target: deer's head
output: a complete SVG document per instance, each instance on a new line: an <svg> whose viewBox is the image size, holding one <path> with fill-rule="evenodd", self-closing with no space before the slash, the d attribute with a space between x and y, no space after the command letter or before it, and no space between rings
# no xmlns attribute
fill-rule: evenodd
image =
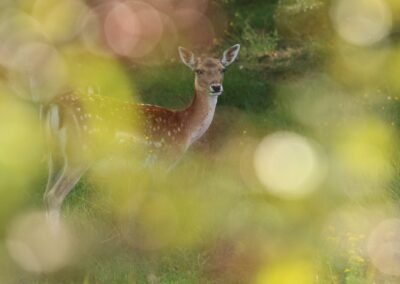
<svg viewBox="0 0 400 284"><path fill-rule="evenodd" d="M223 90L223 80L224 76L225 68L234 62L238 55L241 45L237 44L224 51L223 55L221 59L209 57L198 57L196 58L194 54L184 48L179 47L179 51L180 57L183 63L188 66L191 70L195 71L195 87L196 89L209 94L211 96L218 96L222 94Z"/></svg>

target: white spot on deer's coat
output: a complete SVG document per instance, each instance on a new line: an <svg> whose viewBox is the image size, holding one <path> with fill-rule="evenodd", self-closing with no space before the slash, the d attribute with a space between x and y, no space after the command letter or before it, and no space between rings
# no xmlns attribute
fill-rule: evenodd
<svg viewBox="0 0 400 284"><path fill-rule="evenodd" d="M114 134L117 139L121 139L135 143L148 144L149 139L150 138L146 136L144 141L143 137L139 137L133 133L126 132L122 131L118 131Z"/></svg>

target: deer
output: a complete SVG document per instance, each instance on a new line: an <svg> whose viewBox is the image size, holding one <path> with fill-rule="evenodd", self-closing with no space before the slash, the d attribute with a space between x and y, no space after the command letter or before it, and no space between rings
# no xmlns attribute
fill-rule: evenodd
<svg viewBox="0 0 400 284"><path fill-rule="evenodd" d="M202 56L197 56L192 52L182 47L178 48L181 61L195 73L194 88L194 94L190 104L182 109L168 109L160 106L147 104L136 104L129 102L119 101L113 98L91 93L80 95L73 91L56 96L42 109L41 116L43 120L46 137L49 142L48 167L48 178L44 196L44 203L48 215L53 222L58 223L63 201L85 173L96 161L100 157L90 154L93 150L91 137L111 137L111 140L128 148L140 144L144 144L143 163L150 165L162 155L167 153L172 157L171 166L175 165L193 143L197 141L207 130L212 122L219 96L223 93L223 83L225 68L235 61L239 53L240 45L236 44L223 52L222 58L217 58ZM115 155L107 147L105 155ZM134 127L135 123L139 123L140 127Z"/></svg>

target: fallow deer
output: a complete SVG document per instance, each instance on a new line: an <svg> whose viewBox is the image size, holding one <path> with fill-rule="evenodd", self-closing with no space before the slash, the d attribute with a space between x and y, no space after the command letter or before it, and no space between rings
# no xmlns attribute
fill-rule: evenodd
<svg viewBox="0 0 400 284"><path fill-rule="evenodd" d="M195 74L194 95L190 105L181 110L173 110L153 105L127 103L103 96L91 94L80 95L72 92L61 95L52 100L43 110L42 116L45 122L45 129L51 143L50 153L48 161L48 180L44 196L44 200L49 216L58 221L60 209L64 199L86 171L100 157L90 154L97 150L92 141L103 138L130 147L139 144L146 144L145 162L149 163L163 153L168 153L177 160L187 149L207 131L213 119L218 98L223 92L223 80L225 68L235 61L241 46L237 44L226 50L221 59L206 57L197 57L191 52L181 47L179 49L180 58ZM115 155L106 147L106 155Z"/></svg>

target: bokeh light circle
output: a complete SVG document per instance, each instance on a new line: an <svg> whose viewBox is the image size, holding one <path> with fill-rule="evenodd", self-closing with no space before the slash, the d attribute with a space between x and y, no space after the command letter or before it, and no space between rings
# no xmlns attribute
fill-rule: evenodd
<svg viewBox="0 0 400 284"><path fill-rule="evenodd" d="M383 273L390 275L396 276L400 276L400 219L387 219L389 220L382 221L372 232L369 237L368 242L368 254L372 262L376 268Z"/></svg>
<svg viewBox="0 0 400 284"><path fill-rule="evenodd" d="M254 154L254 166L256 174L260 182L265 186L267 190L276 195L288 198L296 198L304 196L315 190L322 180L325 172L324 167L319 152L314 143L304 137L294 133L288 132L279 132L264 138L258 146Z"/></svg>
<svg viewBox="0 0 400 284"><path fill-rule="evenodd" d="M36 0L33 7L33 17L40 23L42 31L55 42L64 42L72 39L79 31L81 17L87 12L88 8L81 0Z"/></svg>
<svg viewBox="0 0 400 284"><path fill-rule="evenodd" d="M176 54L176 50L178 45L179 36L177 28L174 22L170 16L166 14L160 14L162 19L163 25L163 34L161 42L160 40L160 45L161 49L166 57Z"/></svg>
<svg viewBox="0 0 400 284"><path fill-rule="evenodd" d="M105 37L108 44L114 52L120 55L135 58L143 57L149 53L154 49L161 39L163 31L163 26L161 17L158 11L152 6L143 2L135 1L115 3L108 13L105 20L104 27Z"/></svg>
<svg viewBox="0 0 400 284"><path fill-rule="evenodd" d="M18 217L12 224L8 232L6 243L7 248L10 255L22 268L28 271L37 273L52 272L59 270L69 264L73 255L73 244L70 232L64 224L60 223L56 231L52 228L50 223L45 214L41 212L32 212Z"/></svg>
<svg viewBox="0 0 400 284"><path fill-rule="evenodd" d="M61 91L65 87L67 80L67 67L63 58L56 48L45 42L29 42L19 48L12 60L15 69L10 75L10 82L16 94L22 97L29 98L35 101L43 102L48 101Z"/></svg>
<svg viewBox="0 0 400 284"><path fill-rule="evenodd" d="M108 45L112 48L115 53L122 55L129 55L137 44L139 40L138 36L140 32L140 24L134 12L130 10L129 6L124 3L119 3L109 12L105 21L105 33Z"/></svg>
<svg viewBox="0 0 400 284"><path fill-rule="evenodd" d="M16 11L9 11L0 16L0 64L7 68L13 69L18 67L14 61L15 57L21 48L28 43L36 41L43 41L45 37L37 20L26 14Z"/></svg>
<svg viewBox="0 0 400 284"><path fill-rule="evenodd" d="M181 0L177 3L176 8L179 9L189 9L196 10L203 13L204 12L205 12L208 7L208 0Z"/></svg>
<svg viewBox="0 0 400 284"><path fill-rule="evenodd" d="M211 22L207 16L197 10L191 9L179 9L174 12L173 17L175 21L176 25L178 29L193 45L197 46L201 46L203 49L212 46L215 35L215 31L213 26Z"/></svg>
<svg viewBox="0 0 400 284"><path fill-rule="evenodd" d="M374 44L382 40L389 34L392 24L392 19L391 12L384 1L380 0L337 0L332 7L331 12L331 16L335 29L342 38L348 42L356 45L367 46Z"/></svg>
<svg viewBox="0 0 400 284"><path fill-rule="evenodd" d="M105 48L103 35L102 24L99 14L100 14L101 7L97 7L87 11L87 13L82 17L80 35L83 43L86 49L92 53L98 55L107 57L111 56L111 51Z"/></svg>

